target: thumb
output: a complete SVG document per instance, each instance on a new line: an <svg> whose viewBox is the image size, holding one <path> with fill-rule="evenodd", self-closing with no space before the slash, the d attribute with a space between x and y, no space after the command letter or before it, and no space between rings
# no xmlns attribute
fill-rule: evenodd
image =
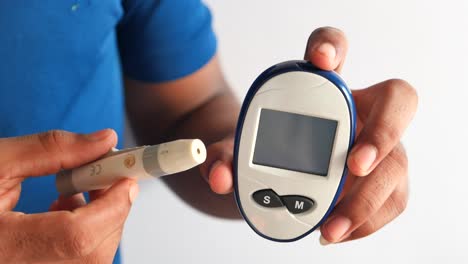
<svg viewBox="0 0 468 264"><path fill-rule="evenodd" d="M79 134L58 130L53 130L48 132L18 137L0 139L0 149L6 149L9 151L0 154L0 176L6 178L37 176L55 173L62 169L69 169L93 161L108 152L117 143L117 134L111 129L106 129L89 134Z"/></svg>
<svg viewBox="0 0 468 264"><path fill-rule="evenodd" d="M111 186L109 189L97 191L90 195L91 200L89 204L75 209L74 212L84 218L94 218L97 225L101 225L101 230L106 229L106 226L112 226L114 229L107 227L109 229L109 233L117 227L123 224L131 208L132 204L136 198L139 192L139 188L137 182L131 179L123 179ZM106 219L109 221L102 221ZM115 222L111 224L114 220Z"/></svg>
<svg viewBox="0 0 468 264"><path fill-rule="evenodd" d="M344 63L348 47L348 43L344 34L341 30L330 27L321 27L312 32L308 40L306 51L304 57L304 59L309 61L316 66L324 70L340 72Z"/></svg>

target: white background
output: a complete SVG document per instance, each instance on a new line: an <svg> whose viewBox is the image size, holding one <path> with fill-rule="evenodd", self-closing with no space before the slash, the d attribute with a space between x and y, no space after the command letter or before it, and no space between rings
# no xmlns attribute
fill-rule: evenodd
<svg viewBox="0 0 468 264"><path fill-rule="evenodd" d="M226 76L239 98L243 98L251 83L259 73L271 65L285 60L302 58L307 38L313 29L327 25L338 27L345 31L351 44L343 76L350 87L360 88L394 77L406 79L419 91L420 103L416 117L404 138L410 160L411 191L409 204L404 214L376 234L356 242L324 247L319 245L317 232L296 243L283 244L268 241L259 237L242 221L224 220L203 214L184 203L160 181L145 182L127 223L124 235L123 250L125 263L361 263L468 263L468 207L466 198L468 179L467 167L468 131L468 80L468 68L465 64L468 60L468 1L370 1L359 0L351 1L270 1L238 0L234 1L208 0L208 4L213 11L223 66ZM208 203L214 196L202 197Z"/></svg>

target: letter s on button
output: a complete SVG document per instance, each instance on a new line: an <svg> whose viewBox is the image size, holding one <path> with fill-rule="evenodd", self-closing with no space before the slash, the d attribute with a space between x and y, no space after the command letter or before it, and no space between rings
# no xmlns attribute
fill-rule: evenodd
<svg viewBox="0 0 468 264"><path fill-rule="evenodd" d="M264 189L266 190L261 190L257 191L251 195L253 199L258 205L265 207L271 208L280 207L284 206L280 198L273 190L269 189Z"/></svg>

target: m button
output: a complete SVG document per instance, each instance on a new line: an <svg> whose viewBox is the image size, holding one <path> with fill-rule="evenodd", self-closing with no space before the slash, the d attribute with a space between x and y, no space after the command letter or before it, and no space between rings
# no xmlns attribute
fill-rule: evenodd
<svg viewBox="0 0 468 264"><path fill-rule="evenodd" d="M277 194L272 190L270 189L265 189L267 190L262 190L255 192L252 196L255 202L261 206L271 208L280 207L284 206L281 200Z"/></svg>
<svg viewBox="0 0 468 264"><path fill-rule="evenodd" d="M283 196L282 198L289 212L293 213L291 214L296 214L303 213L309 210L313 207L314 203L311 199L301 196L287 195L289 196Z"/></svg>

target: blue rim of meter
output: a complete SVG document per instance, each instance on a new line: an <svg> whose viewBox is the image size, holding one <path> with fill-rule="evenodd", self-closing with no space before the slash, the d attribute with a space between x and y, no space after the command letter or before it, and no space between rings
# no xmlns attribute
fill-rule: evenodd
<svg viewBox="0 0 468 264"><path fill-rule="evenodd" d="M238 181L238 161L239 145L245 118L248 109L253 98L261 86L270 79L276 76L284 73L296 71L309 72L324 77L335 85L343 95L347 103L350 115L350 136L348 149L350 149L354 142L356 126L356 112L354 102L352 98L351 92L339 75L332 71L327 71L319 69L307 61L301 60L291 60L274 65L263 72L253 83L247 93L242 106L238 120L235 138L233 163L234 183L234 189L237 206L242 216L251 228L260 236L267 239L278 242L292 242L300 239L306 236L318 228L327 218L333 209L342 190L348 171L347 166L345 166L338 188L331 204L323 217L316 226L302 235L292 239L276 239L265 235L256 229L246 216L241 204L239 196Z"/></svg>

